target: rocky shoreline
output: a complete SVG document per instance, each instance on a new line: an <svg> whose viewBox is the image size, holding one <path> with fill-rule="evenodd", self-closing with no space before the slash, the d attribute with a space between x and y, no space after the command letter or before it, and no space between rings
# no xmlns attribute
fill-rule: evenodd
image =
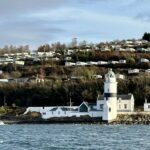
<svg viewBox="0 0 150 150"><path fill-rule="evenodd" d="M74 117L57 118L53 118L45 120L44 119L32 117L28 116L29 117L21 117L5 118L5 117L2 119L0 119L2 121L6 124L66 124L77 123L81 123L81 124L85 123L89 124L89 123L93 124L98 123L102 123L101 118L97 118L83 117L78 118Z"/></svg>
<svg viewBox="0 0 150 150"><path fill-rule="evenodd" d="M18 116L1 116L0 119L2 121L6 124L69 124L73 123L82 124L106 124L111 125L124 124L129 125L136 124L140 124L149 125L150 123L150 114L133 114L129 115L125 114L123 115L118 115L116 120L115 120L111 122L106 122L101 120L103 119L99 118L91 118L86 116L84 117L78 117L80 118L74 117L57 118L53 118L45 120L40 118L41 117L25 116L22 115Z"/></svg>
<svg viewBox="0 0 150 150"><path fill-rule="evenodd" d="M149 125L150 123L150 114L136 113L138 114L128 114L118 115L116 120L112 122L110 123L112 124L130 124L128 125L133 124L142 124Z"/></svg>

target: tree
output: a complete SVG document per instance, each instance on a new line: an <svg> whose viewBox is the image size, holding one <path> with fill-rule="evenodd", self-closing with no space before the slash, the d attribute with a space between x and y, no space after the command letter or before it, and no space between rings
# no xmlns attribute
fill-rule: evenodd
<svg viewBox="0 0 150 150"><path fill-rule="evenodd" d="M142 38L144 40L150 41L150 33L145 32Z"/></svg>
<svg viewBox="0 0 150 150"><path fill-rule="evenodd" d="M18 71L12 71L11 73L11 77L16 78L17 78L21 77L21 73Z"/></svg>
<svg viewBox="0 0 150 150"><path fill-rule="evenodd" d="M88 43L84 40L80 42L79 45L80 48L85 48L87 44Z"/></svg>
<svg viewBox="0 0 150 150"><path fill-rule="evenodd" d="M78 44L77 39L78 38L73 38L71 43L71 47L77 47L77 42Z"/></svg>
<svg viewBox="0 0 150 150"><path fill-rule="evenodd" d="M93 98L92 92L86 89L80 94L84 97L83 98L85 101Z"/></svg>
<svg viewBox="0 0 150 150"><path fill-rule="evenodd" d="M49 44L44 44L46 45L43 45L37 48L39 49L36 51L41 52L47 52L51 51L51 48Z"/></svg>
<svg viewBox="0 0 150 150"><path fill-rule="evenodd" d="M129 57L126 59L128 67L133 68L135 65L135 59L133 57Z"/></svg>
<svg viewBox="0 0 150 150"><path fill-rule="evenodd" d="M144 89L144 94L146 99L150 99L150 86L146 86Z"/></svg>

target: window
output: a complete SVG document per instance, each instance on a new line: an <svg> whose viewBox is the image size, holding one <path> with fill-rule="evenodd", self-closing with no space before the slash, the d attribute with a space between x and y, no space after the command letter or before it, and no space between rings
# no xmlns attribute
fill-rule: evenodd
<svg viewBox="0 0 150 150"><path fill-rule="evenodd" d="M65 116L66 115L66 111L64 111Z"/></svg>
<svg viewBox="0 0 150 150"><path fill-rule="evenodd" d="M59 116L60 115L60 111L58 111Z"/></svg>
<svg viewBox="0 0 150 150"><path fill-rule="evenodd" d="M53 116L53 112L52 110L52 114Z"/></svg>
<svg viewBox="0 0 150 150"><path fill-rule="evenodd" d="M110 73L110 78L113 77L112 73L111 75Z"/></svg>
<svg viewBox="0 0 150 150"><path fill-rule="evenodd" d="M103 110L103 108L104 104L100 104L100 109Z"/></svg>
<svg viewBox="0 0 150 150"><path fill-rule="evenodd" d="M109 108L109 112L111 112L111 108Z"/></svg>
<svg viewBox="0 0 150 150"><path fill-rule="evenodd" d="M150 105L148 105L149 110L150 109Z"/></svg>
<svg viewBox="0 0 150 150"><path fill-rule="evenodd" d="M46 115L46 112L43 112L43 115Z"/></svg>
<svg viewBox="0 0 150 150"><path fill-rule="evenodd" d="M119 103L119 109L121 109L121 105Z"/></svg>
<svg viewBox="0 0 150 150"><path fill-rule="evenodd" d="M118 102L121 103L121 98L120 99L119 97Z"/></svg>
<svg viewBox="0 0 150 150"><path fill-rule="evenodd" d="M124 104L124 109L127 109L127 104Z"/></svg>

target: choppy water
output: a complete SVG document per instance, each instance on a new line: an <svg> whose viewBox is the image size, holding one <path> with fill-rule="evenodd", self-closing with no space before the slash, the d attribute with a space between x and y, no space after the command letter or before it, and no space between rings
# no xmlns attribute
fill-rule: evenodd
<svg viewBox="0 0 150 150"><path fill-rule="evenodd" d="M55 124L51 125L8 125L0 126L0 150L114 150L150 150L150 126L138 125L78 125L80 124L75 125L71 124L67 125L62 125Z"/></svg>

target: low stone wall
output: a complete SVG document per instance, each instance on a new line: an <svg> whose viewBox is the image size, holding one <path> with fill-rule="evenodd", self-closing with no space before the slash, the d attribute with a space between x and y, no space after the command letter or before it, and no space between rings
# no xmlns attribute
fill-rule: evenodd
<svg viewBox="0 0 150 150"><path fill-rule="evenodd" d="M60 124L69 123L90 123L94 124L95 123L103 123L102 118L97 117L93 118L88 116L78 117L64 117L58 118L58 117L47 119L42 119L42 118L38 116L39 117L31 116L2 116L4 117L0 117L0 120L4 122L6 124L52 124L56 123Z"/></svg>
<svg viewBox="0 0 150 150"><path fill-rule="evenodd" d="M109 124L144 124L150 124L150 112L131 112L127 113L119 113L116 120L113 121L108 123L108 122L102 120L102 118L92 118L88 116L80 117L68 117L56 118L52 118L45 120L40 117L40 116L31 115L9 116L11 115L0 116L0 120L7 124L43 124L62 123L88 123Z"/></svg>
<svg viewBox="0 0 150 150"><path fill-rule="evenodd" d="M118 114L117 119L111 123L114 124L150 124L150 112L135 112L133 113L128 113L128 114L126 113Z"/></svg>
<svg viewBox="0 0 150 150"><path fill-rule="evenodd" d="M137 115L141 114L146 115L150 115L150 112L139 111L137 112L117 112L118 115Z"/></svg>

